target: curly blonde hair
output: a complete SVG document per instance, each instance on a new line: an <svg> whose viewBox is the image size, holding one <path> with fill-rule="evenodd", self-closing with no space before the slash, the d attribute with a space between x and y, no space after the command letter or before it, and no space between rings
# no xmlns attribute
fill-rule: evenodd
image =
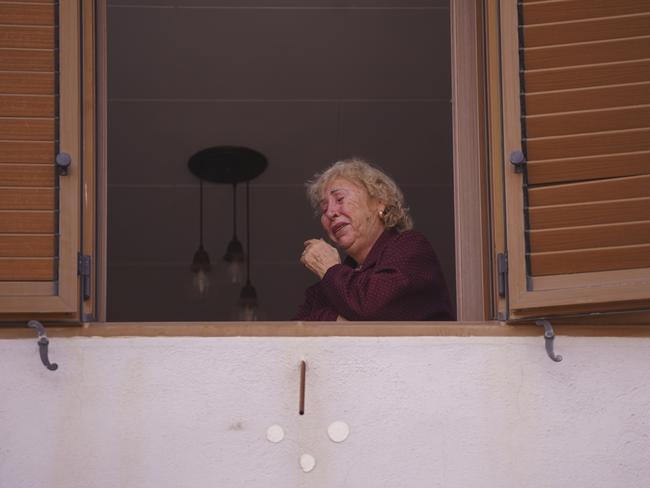
<svg viewBox="0 0 650 488"><path fill-rule="evenodd" d="M394 229L400 232L413 228L412 219L409 214L409 210L405 203L403 194L394 180L383 171L362 159L354 158L338 161L321 173L315 174L313 178L306 183L307 196L313 208L319 215L319 205L322 198L322 189L335 178L342 178L366 190L369 196L378 200L386 205L381 217L383 223L386 229Z"/></svg>

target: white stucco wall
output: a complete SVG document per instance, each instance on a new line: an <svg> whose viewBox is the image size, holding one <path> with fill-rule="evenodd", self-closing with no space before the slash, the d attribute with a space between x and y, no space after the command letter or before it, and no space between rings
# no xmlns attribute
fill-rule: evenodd
<svg viewBox="0 0 650 488"><path fill-rule="evenodd" d="M555 347L565 360L555 364L545 354L542 338L419 337L415 338L53 338L50 357L61 366L57 372L47 371L40 363L35 340L0 340L0 488L231 487L514 487L650 487L650 339L576 338L559 336ZM307 360L306 415L298 416L299 360ZM352 431L346 441L338 444L328 439L327 426L336 420L345 421ZM276 445L266 440L266 429L274 423L283 427L287 437ZM302 453L313 454L318 464L309 474L300 469L299 458Z"/></svg>

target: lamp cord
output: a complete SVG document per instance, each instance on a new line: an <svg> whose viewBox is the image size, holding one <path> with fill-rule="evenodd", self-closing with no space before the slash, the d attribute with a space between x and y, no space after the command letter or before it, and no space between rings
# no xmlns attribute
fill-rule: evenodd
<svg viewBox="0 0 650 488"><path fill-rule="evenodd" d="M204 180L200 179L200 190L199 221L199 226L200 246L202 249L203 245L203 181Z"/></svg>
<svg viewBox="0 0 650 488"><path fill-rule="evenodd" d="M236 194L237 184L233 182L233 215L232 219L233 225L233 240L237 240L237 222L236 217L237 213L236 208L237 210L237 201Z"/></svg>
<svg viewBox="0 0 650 488"><path fill-rule="evenodd" d="M247 180L246 185L246 236L247 241L246 264L247 280L247 284L250 284L250 198L249 183Z"/></svg>

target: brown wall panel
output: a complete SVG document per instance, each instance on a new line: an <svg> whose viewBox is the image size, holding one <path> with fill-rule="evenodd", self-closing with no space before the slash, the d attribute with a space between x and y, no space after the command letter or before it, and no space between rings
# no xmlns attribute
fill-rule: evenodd
<svg viewBox="0 0 650 488"><path fill-rule="evenodd" d="M0 209L5 210L55 210L55 190L52 188L8 188L0 187Z"/></svg>
<svg viewBox="0 0 650 488"><path fill-rule="evenodd" d="M650 0L627 0L623 1L601 0L567 0L558 5L558 2L543 2L523 5L523 20L526 25L569 21L593 18L644 13L650 10Z"/></svg>
<svg viewBox="0 0 650 488"><path fill-rule="evenodd" d="M55 257L55 245L56 241L54 235L0 235L0 257Z"/></svg>
<svg viewBox="0 0 650 488"><path fill-rule="evenodd" d="M527 233L531 252L545 252L576 249L611 247L650 243L650 221L636 222L590 226L583 226L560 229L532 230Z"/></svg>
<svg viewBox="0 0 650 488"><path fill-rule="evenodd" d="M45 141L54 141L56 134L56 125L54 119L36 119L14 118L0 118L0 140L6 140Z"/></svg>
<svg viewBox="0 0 650 488"><path fill-rule="evenodd" d="M650 152L638 152L601 156L597 156L569 159L559 159L527 163L527 175L529 184L538 184L558 182L566 182L645 174L650 174Z"/></svg>
<svg viewBox="0 0 650 488"><path fill-rule="evenodd" d="M650 214L650 197L624 200L567 205L561 205L529 208L528 212L530 229L543 229L582 226L622 222L643 221L647 219Z"/></svg>
<svg viewBox="0 0 650 488"><path fill-rule="evenodd" d="M650 104L650 83L644 83L620 85L553 92L543 92L525 95L525 104L526 112L531 115L543 114L616 107L630 106L642 104Z"/></svg>
<svg viewBox="0 0 650 488"><path fill-rule="evenodd" d="M55 113L55 105L56 97L53 95L4 95L0 94L0 116L5 117L54 117Z"/></svg>
<svg viewBox="0 0 650 488"><path fill-rule="evenodd" d="M55 182L55 171L54 166L42 165L12 164L0 164L0 186L7 187L41 187L54 186Z"/></svg>
<svg viewBox="0 0 650 488"><path fill-rule="evenodd" d="M599 65L528 71L524 73L525 83L525 89L527 93L555 90L560 90L640 82L650 81L650 60L636 61Z"/></svg>
<svg viewBox="0 0 650 488"><path fill-rule="evenodd" d="M0 93L7 94L21 94L44 95L51 95L55 93L55 78L54 73L16 73L0 72Z"/></svg>
<svg viewBox="0 0 650 488"><path fill-rule="evenodd" d="M535 206L554 205L570 203L580 203L593 201L616 200L627 198L634 198L650 196L650 175L607 179L595 181L538 187L529 189L529 203L531 207Z"/></svg>
<svg viewBox="0 0 650 488"><path fill-rule="evenodd" d="M526 26L522 29L526 47L532 47L545 46L612 39L633 37L650 35L650 14L645 14L633 16L601 19L594 19L567 23Z"/></svg>
<svg viewBox="0 0 650 488"><path fill-rule="evenodd" d="M568 46L567 45L539 48L529 48L524 50L525 69L540 69L605 63L650 58L650 37L625 39L602 41L594 43L580 44Z"/></svg>
<svg viewBox="0 0 650 488"><path fill-rule="evenodd" d="M53 164L55 156L55 144L52 142L4 142L0 141L0 163L30 163Z"/></svg>
<svg viewBox="0 0 650 488"><path fill-rule="evenodd" d="M53 233L56 228L56 213L53 211L10 211L0 210L0 232L7 233Z"/></svg>
<svg viewBox="0 0 650 488"><path fill-rule="evenodd" d="M650 151L650 129L635 129L630 130L559 137L550 137L526 140L528 161L586 156L593 155L643 151Z"/></svg>
<svg viewBox="0 0 650 488"><path fill-rule="evenodd" d="M51 281L55 279L55 258L0 258L0 280L5 281Z"/></svg>
<svg viewBox="0 0 650 488"><path fill-rule="evenodd" d="M566 274L571 273L618 270L650 267L650 244L644 245L600 249L534 254L530 256L531 271L534 276Z"/></svg>
<svg viewBox="0 0 650 488"><path fill-rule="evenodd" d="M525 118L528 137L540 137L620 130L650 127L650 106L645 106L614 108L563 114L530 115Z"/></svg>
<svg viewBox="0 0 650 488"><path fill-rule="evenodd" d="M53 72L55 69L55 55L53 50L32 50L28 51L22 50L0 49L0 68L5 71L30 71Z"/></svg>
<svg viewBox="0 0 650 488"><path fill-rule="evenodd" d="M55 27L26 27L6 26L0 25L0 48L42 49L55 49Z"/></svg>

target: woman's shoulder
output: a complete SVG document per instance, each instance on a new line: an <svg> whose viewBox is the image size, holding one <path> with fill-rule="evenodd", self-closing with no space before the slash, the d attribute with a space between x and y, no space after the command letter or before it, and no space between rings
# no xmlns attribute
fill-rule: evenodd
<svg viewBox="0 0 650 488"><path fill-rule="evenodd" d="M424 245L430 247L430 243L426 236L422 232L412 229L399 232L395 232L393 239L394 243L415 244Z"/></svg>
<svg viewBox="0 0 650 488"><path fill-rule="evenodd" d="M425 255L435 254L432 246L427 238L422 232L413 229L409 230L405 230L401 232L393 231L388 243L385 247L389 254L397 253L403 255L406 253L410 254Z"/></svg>

